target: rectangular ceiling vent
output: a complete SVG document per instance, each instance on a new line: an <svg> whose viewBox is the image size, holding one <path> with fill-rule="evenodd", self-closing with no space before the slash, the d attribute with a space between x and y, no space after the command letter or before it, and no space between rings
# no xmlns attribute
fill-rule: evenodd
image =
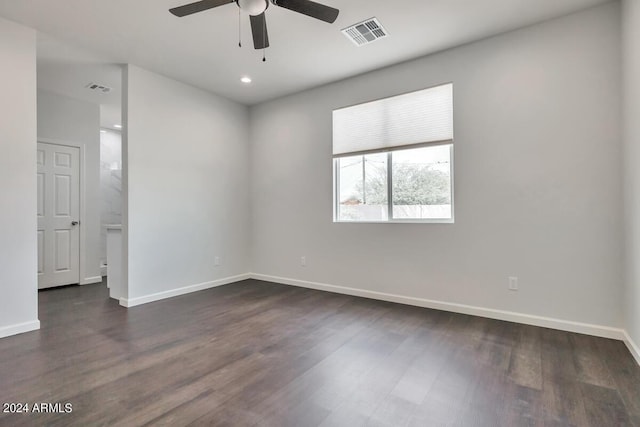
<svg viewBox="0 0 640 427"><path fill-rule="evenodd" d="M91 82L84 87L87 88L87 89L101 93L107 94L114 90L110 87L109 87L99 84Z"/></svg>
<svg viewBox="0 0 640 427"><path fill-rule="evenodd" d="M388 36L387 32L378 20L374 17L346 28L342 30L342 33L357 46L362 46Z"/></svg>

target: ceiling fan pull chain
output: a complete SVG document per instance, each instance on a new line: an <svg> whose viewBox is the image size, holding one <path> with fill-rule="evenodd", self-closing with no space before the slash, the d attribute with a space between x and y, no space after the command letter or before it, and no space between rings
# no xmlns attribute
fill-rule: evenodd
<svg viewBox="0 0 640 427"><path fill-rule="evenodd" d="M263 20L263 40L266 40L266 20ZM263 57L262 61L265 62L266 62L266 47L263 47Z"/></svg>
<svg viewBox="0 0 640 427"><path fill-rule="evenodd" d="M238 9L238 14L239 18L238 22L239 26L239 34L238 32L239 40L239 46L241 49L242 45L242 39L241 24L242 20L241 11L239 7Z"/></svg>

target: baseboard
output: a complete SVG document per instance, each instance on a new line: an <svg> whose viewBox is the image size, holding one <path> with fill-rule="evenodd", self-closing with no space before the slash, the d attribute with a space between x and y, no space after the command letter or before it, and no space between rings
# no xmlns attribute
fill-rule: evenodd
<svg viewBox="0 0 640 427"><path fill-rule="evenodd" d="M100 283L102 282L102 276L95 276L93 277L89 277L85 278L81 281L80 285L86 285Z"/></svg>
<svg viewBox="0 0 640 427"><path fill-rule="evenodd" d="M627 347L635 359L638 364L639 366L640 364L640 346L637 345L631 338L627 331L624 331L624 341Z"/></svg>
<svg viewBox="0 0 640 427"><path fill-rule="evenodd" d="M28 322L8 326L4 327L0 327L0 338L2 338L10 336L28 332L40 329L40 323L39 319L34 321Z"/></svg>
<svg viewBox="0 0 640 427"><path fill-rule="evenodd" d="M156 301L204 290L240 281L250 279L251 277L249 273L239 275L184 287L162 292L129 299L125 298L120 298L120 305L128 308Z"/></svg>
<svg viewBox="0 0 640 427"><path fill-rule="evenodd" d="M250 277L254 279L331 292L403 304L464 314L548 328L625 341L625 334L624 330L610 327L544 317L513 312L459 304L391 294L333 285L272 276L261 274L251 273Z"/></svg>

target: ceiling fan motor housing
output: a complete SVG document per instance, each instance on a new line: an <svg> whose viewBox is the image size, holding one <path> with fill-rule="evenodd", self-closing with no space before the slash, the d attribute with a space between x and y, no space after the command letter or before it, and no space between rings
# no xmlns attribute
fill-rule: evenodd
<svg viewBox="0 0 640 427"><path fill-rule="evenodd" d="M247 13L252 16L257 16L261 14L266 10L269 5L268 0L236 0L236 2L242 11Z"/></svg>

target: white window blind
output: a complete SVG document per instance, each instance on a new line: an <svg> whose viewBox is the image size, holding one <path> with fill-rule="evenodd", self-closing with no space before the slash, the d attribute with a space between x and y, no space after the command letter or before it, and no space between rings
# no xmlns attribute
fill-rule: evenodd
<svg viewBox="0 0 640 427"><path fill-rule="evenodd" d="M333 156L388 149L395 147L430 143L453 140L453 84L446 84L440 86L344 108L333 111Z"/></svg>

